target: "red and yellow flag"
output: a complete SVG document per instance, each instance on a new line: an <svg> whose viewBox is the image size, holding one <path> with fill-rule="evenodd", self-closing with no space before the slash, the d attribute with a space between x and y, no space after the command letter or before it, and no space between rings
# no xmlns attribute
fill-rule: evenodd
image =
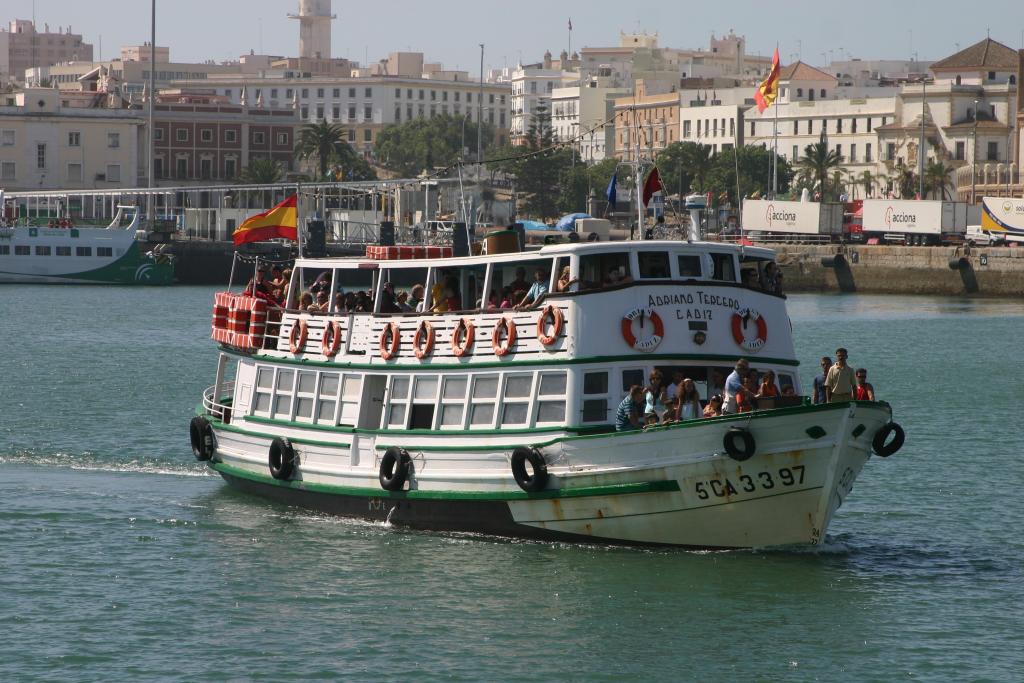
<svg viewBox="0 0 1024 683"><path fill-rule="evenodd" d="M248 218L240 225L236 229L233 234L234 245L238 246L246 243L278 238L297 240L297 196L293 194L281 203L266 211Z"/></svg>
<svg viewBox="0 0 1024 683"><path fill-rule="evenodd" d="M778 93L778 84L780 72L779 53L778 48L776 48L774 54L770 71L767 77L759 86L755 93L754 98L760 114L773 104L777 97Z"/></svg>

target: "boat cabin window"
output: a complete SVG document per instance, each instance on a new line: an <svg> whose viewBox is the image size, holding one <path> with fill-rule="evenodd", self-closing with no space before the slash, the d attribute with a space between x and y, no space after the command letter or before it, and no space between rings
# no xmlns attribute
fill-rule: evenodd
<svg viewBox="0 0 1024 683"><path fill-rule="evenodd" d="M550 291L558 293L567 292L574 292L579 290L579 282L577 278L572 275L570 259L567 255L556 259L555 263L555 267L552 272L552 280L550 284ZM563 270L570 267L570 284L563 290L559 283Z"/></svg>
<svg viewBox="0 0 1024 683"><path fill-rule="evenodd" d="M510 373L505 376L505 386L503 394L503 401L501 426L524 426L528 421L533 379L533 373Z"/></svg>
<svg viewBox="0 0 1024 683"><path fill-rule="evenodd" d="M499 380L499 376L495 374L489 375L479 375L473 379L472 397L470 403L470 428L488 428L493 427Z"/></svg>
<svg viewBox="0 0 1024 683"><path fill-rule="evenodd" d="M641 279L669 279L670 275L669 256L667 252L661 251L640 251L637 253L638 265L638 274Z"/></svg>
<svg viewBox="0 0 1024 683"><path fill-rule="evenodd" d="M619 253L609 253L587 254L580 258L579 276L582 284L582 288L593 289L609 286L631 281L631 271L629 263L629 254L625 252Z"/></svg>
<svg viewBox="0 0 1024 683"><path fill-rule="evenodd" d="M491 285L492 290L496 290L502 298L508 296L513 305L518 304L527 294L536 280L536 271L540 270L543 275L542 282L548 287L553 269L553 261L549 258L545 259L535 259L506 263L495 263L492 268Z"/></svg>
<svg viewBox="0 0 1024 683"><path fill-rule="evenodd" d="M699 254L680 254L677 256L678 274L681 279L701 278L703 274L702 269L702 260Z"/></svg>
<svg viewBox="0 0 1024 683"><path fill-rule="evenodd" d="M712 264L712 274L711 279L721 281L736 282L736 269L734 255L730 253L711 252L710 256Z"/></svg>
<svg viewBox="0 0 1024 683"><path fill-rule="evenodd" d="M360 399L360 376L352 374L343 375L336 372L320 372L260 366L257 370L251 411L253 415L270 418L328 425L333 426L339 424L353 426L358 415Z"/></svg>
<svg viewBox="0 0 1024 683"><path fill-rule="evenodd" d="M452 376L444 378L444 384L441 402L440 429L457 429L462 428L464 420L464 406L469 380L467 376Z"/></svg>
<svg viewBox="0 0 1024 683"><path fill-rule="evenodd" d="M430 290L427 286L428 272L427 267L416 268L389 269L385 274L386 281L391 283L400 307L404 300L407 305L411 306L412 290L417 285L424 288L424 292Z"/></svg>
<svg viewBox="0 0 1024 683"><path fill-rule="evenodd" d="M622 379L620 399L626 396L631 386L635 385L646 386L646 377L644 368L629 368L623 370L621 375Z"/></svg>
<svg viewBox="0 0 1024 683"><path fill-rule="evenodd" d="M741 270L741 282L746 286L757 289L765 289L765 284L768 278L765 272L765 266L773 260L769 258L749 256L744 256L741 260L740 266Z"/></svg>
<svg viewBox="0 0 1024 683"><path fill-rule="evenodd" d="M540 374L538 392L536 424L547 424L564 423L566 415L566 404L567 374L563 372L545 372Z"/></svg>
<svg viewBox="0 0 1024 683"><path fill-rule="evenodd" d="M592 422L606 423L609 419L609 393L608 372L602 371L600 372L586 372L583 376L583 392L582 419L583 423Z"/></svg>

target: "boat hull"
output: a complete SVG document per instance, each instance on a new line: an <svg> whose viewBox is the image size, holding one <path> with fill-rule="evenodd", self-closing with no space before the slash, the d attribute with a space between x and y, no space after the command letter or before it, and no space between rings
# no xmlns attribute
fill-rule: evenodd
<svg viewBox="0 0 1024 683"><path fill-rule="evenodd" d="M536 539L676 546L699 548L737 548L822 543L833 514L852 491L853 483L871 454L871 438L891 417L888 405L882 403L854 402L840 405L793 408L689 423L653 431L556 439L540 447L552 473L548 490L531 494L518 489L507 466L513 445L501 444L462 463L452 455L426 448L426 453L416 451L416 443L397 444L412 453L414 469L410 490L389 493L376 482L379 459L350 466L330 466L322 453L330 446L308 447L296 444L299 460L297 476L288 482L272 479L266 465L266 449L275 434L244 434L214 425L218 447L212 465L233 487L274 500L330 513L421 529L475 532ZM746 428L756 440L756 454L741 462L726 454L722 440L730 428Z"/></svg>

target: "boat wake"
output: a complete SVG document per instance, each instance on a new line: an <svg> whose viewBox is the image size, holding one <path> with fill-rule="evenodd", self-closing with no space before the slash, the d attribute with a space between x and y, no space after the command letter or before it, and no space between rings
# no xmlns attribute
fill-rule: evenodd
<svg viewBox="0 0 1024 683"><path fill-rule="evenodd" d="M18 449L8 453L0 453L0 465L8 464L25 465L47 468L94 471L198 477L217 477L201 463L186 461L177 461L156 457L143 458L137 457L124 458L87 451L81 453L57 452Z"/></svg>

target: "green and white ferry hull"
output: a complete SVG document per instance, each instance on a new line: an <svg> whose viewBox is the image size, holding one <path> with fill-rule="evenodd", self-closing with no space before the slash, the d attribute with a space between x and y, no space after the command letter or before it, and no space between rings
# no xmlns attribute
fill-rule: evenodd
<svg viewBox="0 0 1024 683"><path fill-rule="evenodd" d="M136 238L137 218L133 218L127 227L117 227L118 217L110 227L83 226L70 228L21 226L0 229L0 283L51 284L91 284L168 285L174 282L174 258L168 255L143 254Z"/></svg>
<svg viewBox="0 0 1024 683"><path fill-rule="evenodd" d="M796 397L753 412L617 433L611 423L623 389L655 368L706 376L703 397L714 387L716 374L744 355L757 370L773 369L785 387L800 391L784 298L739 286L740 267L773 256L766 250L694 243L648 242L547 247L532 254L449 259L431 264L430 273L486 266L485 283L502 282L518 261L566 258L574 271L587 274L588 258L621 251L630 254L633 282L606 288L552 295L544 303L559 310L563 325L543 311L468 311L455 314L311 314L284 309L255 349L222 342L216 385L207 389L190 429L194 453L234 487L285 503L419 529L476 532L538 539L716 548L736 548L821 543L835 511L843 504L873 450L890 455L891 409L887 403L854 401L816 406ZM656 281L646 277L635 251L700 257L701 276L682 278L675 266ZM366 259L299 260L295 272L344 271L352 260L373 271ZM728 276L713 269L711 254L734 259L733 281L706 281L706 275ZM376 263L378 285L410 263ZM457 353L464 340L462 319L473 324L477 337L469 352ZM419 334L423 319L432 325L436 341L426 354L425 334ZM334 327L342 339L336 351L322 337ZM505 335L510 321L520 334L510 343ZM397 353L388 354L397 327Z"/></svg>

